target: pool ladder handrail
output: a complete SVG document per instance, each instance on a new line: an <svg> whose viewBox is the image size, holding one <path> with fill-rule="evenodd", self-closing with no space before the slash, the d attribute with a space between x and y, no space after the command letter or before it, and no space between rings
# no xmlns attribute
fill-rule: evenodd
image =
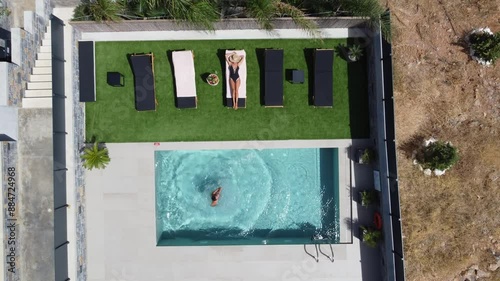
<svg viewBox="0 0 500 281"><path fill-rule="evenodd" d="M329 246L331 251L331 256L327 254L322 251L320 245L321 247L321 244L317 244L318 246L319 252L325 256L332 262L334 262L334 253L333 248L331 244L332 243L328 243Z"/></svg>
<svg viewBox="0 0 500 281"><path fill-rule="evenodd" d="M318 251L317 244L313 244L315 245L316 255L315 257L313 254L312 254L308 252L306 246L309 244L304 244L304 249L305 253L314 259L315 259L316 262L319 262L319 255Z"/></svg>
<svg viewBox="0 0 500 281"><path fill-rule="evenodd" d="M320 243L314 243L316 255L314 257L314 255L309 253L306 248L306 244L304 244L304 251L310 256L317 262L319 262L319 253L320 253L325 256L333 263L334 261L334 252L331 243L328 243L329 246L332 254L331 255L331 256L325 253L321 250Z"/></svg>

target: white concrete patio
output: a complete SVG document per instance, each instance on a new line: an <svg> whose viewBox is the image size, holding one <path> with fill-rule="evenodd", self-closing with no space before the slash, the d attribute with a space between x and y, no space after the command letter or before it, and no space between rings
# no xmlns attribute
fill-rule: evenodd
<svg viewBox="0 0 500 281"><path fill-rule="evenodd" d="M309 147L339 147L340 198L342 241L351 240L351 233L346 224L346 217L350 217L350 197L348 190L352 176L352 163L348 158L348 150L352 140L293 141L203 142L161 143L157 146L152 143L135 143L107 144L112 161L105 170L91 171L86 173L87 251L88 281L105 281L208 280L340 280L344 281L379 280L378 273L369 278L362 271L362 253L359 240L353 236L352 244L333 245L335 259L333 263L321 254L318 264L307 252L316 255L314 246L310 245L262 246L202 246L178 247L170 246L156 247L154 151L176 149L245 149ZM353 220L357 220L357 210L355 206L352 211ZM327 254L331 251L326 244L320 248Z"/></svg>
<svg viewBox="0 0 500 281"><path fill-rule="evenodd" d="M216 30L212 32L197 31L193 30L175 31L143 31L139 32L135 31L127 32L86 32L82 34L82 40L93 41L147 41L170 40L228 40L243 39L247 40L254 39L310 39L310 36L302 30L298 29L278 29L273 33L260 29L248 29L243 32L240 30ZM368 32L364 29L350 28L322 28L320 30L323 38L336 38L359 37L366 37Z"/></svg>

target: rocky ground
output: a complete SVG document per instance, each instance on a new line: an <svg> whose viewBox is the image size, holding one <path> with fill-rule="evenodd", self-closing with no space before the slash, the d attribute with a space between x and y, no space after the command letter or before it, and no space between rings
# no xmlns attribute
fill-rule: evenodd
<svg viewBox="0 0 500 281"><path fill-rule="evenodd" d="M385 4L391 9L393 28L393 45L398 154L405 246L407 279L411 281L432 280L500 280L500 197L500 60L492 67L485 67L470 59L463 37L474 28L489 26L494 33L500 31L500 0L419 0L388 0ZM459 148L461 157L459 163L442 177L426 177L412 163L411 157L413 150L429 137L450 141Z"/></svg>

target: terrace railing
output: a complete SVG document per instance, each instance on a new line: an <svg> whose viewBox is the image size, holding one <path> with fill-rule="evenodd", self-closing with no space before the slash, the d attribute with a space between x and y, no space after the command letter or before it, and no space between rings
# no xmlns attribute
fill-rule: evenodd
<svg viewBox="0 0 500 281"><path fill-rule="evenodd" d="M391 281L405 281L404 259L401 218L396 154L395 133L394 99L393 90L392 52L391 44L384 39L379 31L372 39L371 45L373 60L375 67L373 72L375 95L374 107L376 110L376 133L375 138L379 157L378 168L380 173L381 201L382 216L384 223L383 227L384 237L384 242L383 254L385 269L385 273L384 280Z"/></svg>
<svg viewBox="0 0 500 281"><path fill-rule="evenodd" d="M55 280L69 280L68 275L68 245L69 243L67 235L67 208L69 207L66 192L66 174L67 170L66 159L66 140L65 111L65 102L66 98L65 93L64 64L64 23L58 18L53 15L51 20L52 50L52 82L53 96L52 100L53 116L53 153L54 173L53 177L54 181L54 224Z"/></svg>

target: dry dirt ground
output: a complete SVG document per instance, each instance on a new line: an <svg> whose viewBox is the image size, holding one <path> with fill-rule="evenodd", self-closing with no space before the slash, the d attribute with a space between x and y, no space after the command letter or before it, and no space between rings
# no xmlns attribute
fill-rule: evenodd
<svg viewBox="0 0 500 281"><path fill-rule="evenodd" d="M471 59L463 41L464 35L474 28L489 26L494 33L500 31L500 0L387 0L386 4L392 11L394 69L398 154L407 280L412 281L434 281L462 280L458 277L472 265L478 265L482 270L495 261L494 253L500 254L500 59L493 67L483 67ZM412 164L411 153L424 139L432 136L441 140L450 141L459 148L461 158L457 165L441 177L426 177ZM498 270L487 280L500 280L500 268Z"/></svg>

